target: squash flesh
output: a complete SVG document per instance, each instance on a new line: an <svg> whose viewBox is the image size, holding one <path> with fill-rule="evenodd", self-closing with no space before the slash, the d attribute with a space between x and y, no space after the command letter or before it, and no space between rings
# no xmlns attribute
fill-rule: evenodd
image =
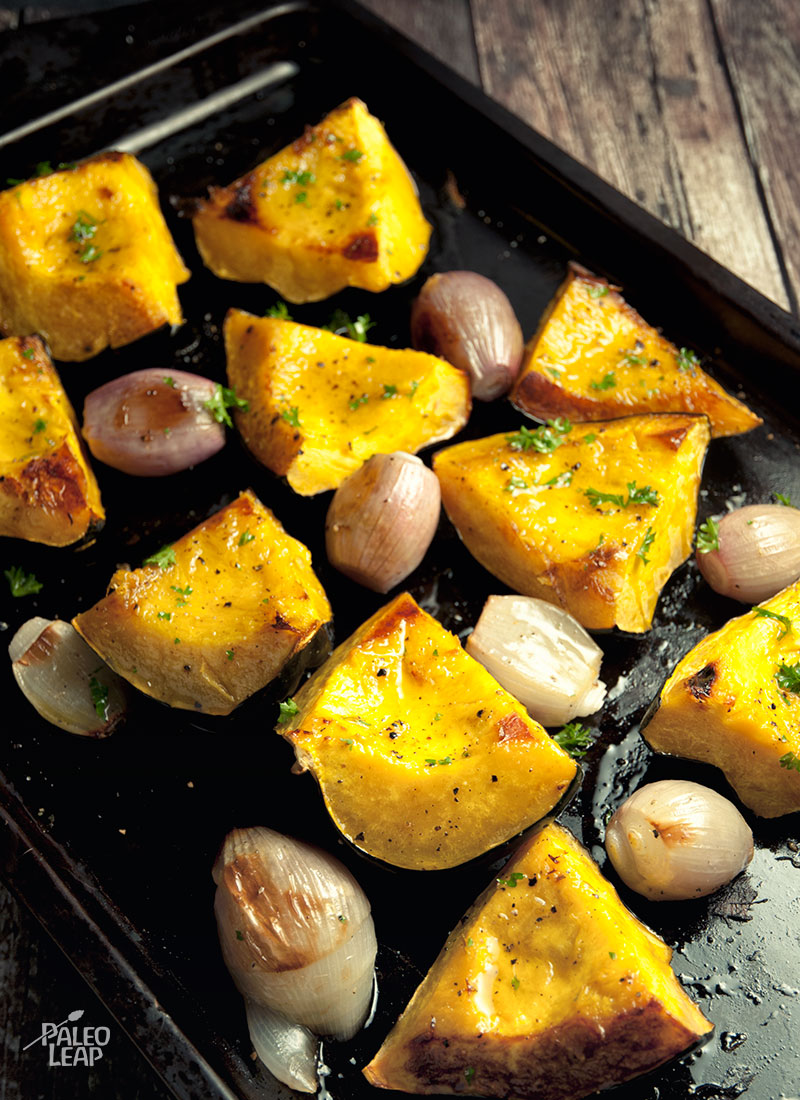
<svg viewBox="0 0 800 1100"><path fill-rule="evenodd" d="M180 325L182 317L176 286L190 277L178 254L160 210L156 187L146 168L131 155L111 152L96 156L67 169L26 182L0 193L0 329L16 336L38 331L46 338L55 359L82 362L108 346L120 347L166 324ZM83 241L71 240L80 219L90 225L90 237ZM86 263L82 258L91 244L100 255Z"/></svg>
<svg viewBox="0 0 800 1100"><path fill-rule="evenodd" d="M567 278L526 349L523 365L512 394L512 401L521 410L542 419L566 416L581 420L594 420L645 412L686 412L706 414L711 422L712 438L742 433L759 425L763 421L706 374L684 349L680 351L640 317L608 283L572 263Z"/></svg>
<svg viewBox="0 0 800 1100"><path fill-rule="evenodd" d="M503 842L541 818L558 803L577 774L577 766L507 692L463 650L458 640L418 607L409 595L403 593L359 628L311 678L294 699L300 711L280 732L294 747L300 766L312 771L320 785L329 813L342 833L362 851L395 865L415 869L436 869L458 865Z"/></svg>
<svg viewBox="0 0 800 1100"><path fill-rule="evenodd" d="M426 256L431 229L423 215L413 181L378 120L371 116L362 101L352 98L330 113L321 123L228 187L214 190L208 202L202 203L193 220L198 247L205 264L220 277L247 282L265 282L291 303L321 300L350 285L377 292L413 276Z"/></svg>
<svg viewBox="0 0 800 1100"><path fill-rule="evenodd" d="M516 591L550 601L566 609L588 630L619 629L641 633L650 627L660 591L676 568L691 551L702 462L710 436L707 418L678 414L662 414L572 425L563 443L550 453L513 450L506 433L448 447L434 455L434 469L441 482L443 505L467 547L482 565ZM659 503L621 507L606 502L593 507L586 493L589 488L627 498L632 482L639 489L649 486L657 492Z"/></svg>
<svg viewBox="0 0 800 1100"><path fill-rule="evenodd" d="M173 544L175 562L164 568L154 563L135 570L121 569L112 576L107 596L72 621L77 630L110 666L140 690L175 707L223 715L274 679L292 658L305 650L331 617L331 609L323 589L312 570L308 549L285 532L274 516L249 490Z"/></svg>
<svg viewBox="0 0 800 1100"><path fill-rule="evenodd" d="M399 1020L364 1073L372 1085L415 1093L462 1093L505 1097L578 1098L646 1071L677 1055L712 1029L683 991L669 967L671 949L627 911L590 857L566 829L552 823L525 843L461 920Z"/></svg>
<svg viewBox="0 0 800 1100"><path fill-rule="evenodd" d="M58 546L68 545L80 540L90 528L103 522L105 516L98 486L79 433L76 417L58 376L38 337L11 337L0 341L0 528L0 534Z"/></svg>
<svg viewBox="0 0 800 1100"><path fill-rule="evenodd" d="M781 622L749 611L702 639L678 664L664 685L654 710L641 729L645 738L654 750L719 766L743 803L762 817L774 817L800 810L800 772L791 765L791 758L800 761L800 695L780 689L775 677L781 664L794 665L800 660L800 647L793 629L784 634ZM800 623L800 581L758 606Z"/></svg>
<svg viewBox="0 0 800 1100"><path fill-rule="evenodd" d="M273 472L286 476L291 487L303 496L335 488L373 454L404 450L412 453L431 443L450 437L466 423L470 408L469 381L462 372L434 356L410 350L398 350L360 343L313 327L272 318L258 318L239 310L230 310L224 323L229 384L249 403L248 411L235 411L236 424L248 449Z"/></svg>

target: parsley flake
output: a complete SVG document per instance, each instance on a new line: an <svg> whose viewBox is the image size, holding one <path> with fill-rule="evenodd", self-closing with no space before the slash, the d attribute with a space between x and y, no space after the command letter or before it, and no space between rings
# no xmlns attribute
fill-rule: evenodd
<svg viewBox="0 0 800 1100"><path fill-rule="evenodd" d="M330 321L322 328L340 335L347 335L352 339L362 342L366 342L366 336L368 331L375 326L375 322L371 321L370 316L366 314L360 315L353 321L347 313L340 309L336 309L331 316Z"/></svg>
<svg viewBox="0 0 800 1100"><path fill-rule="evenodd" d="M780 615L760 606L754 606L752 610L756 616L775 620L783 626L783 630L778 636L778 641L792 630L793 621L786 616Z"/></svg>
<svg viewBox="0 0 800 1100"><path fill-rule="evenodd" d="M693 351L684 347L680 347L677 357L677 363L678 369L682 371L691 370L699 366L699 358Z"/></svg>
<svg viewBox="0 0 800 1100"><path fill-rule="evenodd" d="M87 264L95 261L100 258L103 254L93 243L88 242L79 254L79 258L82 263Z"/></svg>
<svg viewBox="0 0 800 1100"><path fill-rule="evenodd" d="M565 487L570 486L573 476L573 472L570 470L566 470L545 482L543 485L555 487Z"/></svg>
<svg viewBox="0 0 800 1100"><path fill-rule="evenodd" d="M238 541L238 545L242 546L252 541L254 541L255 537L249 530L245 530L240 536Z"/></svg>
<svg viewBox="0 0 800 1100"><path fill-rule="evenodd" d="M47 426L46 420L40 418L35 421L33 429L33 433L37 434L45 430Z"/></svg>
<svg viewBox="0 0 800 1100"><path fill-rule="evenodd" d="M588 292L589 297L593 299L598 299L607 295L609 291L608 285L598 285L596 284L589 287Z"/></svg>
<svg viewBox="0 0 800 1100"><path fill-rule="evenodd" d="M640 548L636 552L637 556L642 560L644 564L649 564L649 559L647 555L655 539L655 533L652 528L649 526L642 541Z"/></svg>
<svg viewBox="0 0 800 1100"><path fill-rule="evenodd" d="M565 417L560 417L553 420L548 420L546 424L535 429L530 429L522 425L518 432L506 436L506 440L512 450L526 452L530 450L534 450L540 453L550 453L563 444L572 426L569 420Z"/></svg>
<svg viewBox="0 0 800 1100"><path fill-rule="evenodd" d="M22 352L23 357L31 361L34 357L34 349L31 347L26 347Z"/></svg>
<svg viewBox="0 0 800 1100"><path fill-rule="evenodd" d="M783 662L779 665L778 670L775 674L776 681L780 690L795 694L800 694L800 661L790 666Z"/></svg>
<svg viewBox="0 0 800 1100"><path fill-rule="evenodd" d="M792 507L792 504L790 496L776 492L773 495L775 498L776 503L788 507Z"/></svg>
<svg viewBox="0 0 800 1100"><path fill-rule="evenodd" d="M280 713L278 723L280 725L286 724L295 716L299 713L299 708L291 696L290 698L280 704Z"/></svg>
<svg viewBox="0 0 800 1100"><path fill-rule="evenodd" d="M234 650L229 648L226 652L227 659L230 661L234 661Z"/></svg>
<svg viewBox="0 0 800 1100"><path fill-rule="evenodd" d="M356 149L352 149L347 151L339 157L340 160L353 163L358 163L364 155L363 151Z"/></svg>
<svg viewBox="0 0 800 1100"><path fill-rule="evenodd" d="M109 691L108 687L104 685L93 675L89 682L90 696L96 712L99 718L106 720L108 715L108 701Z"/></svg>
<svg viewBox="0 0 800 1100"><path fill-rule="evenodd" d="M287 409L284 409L281 414L282 419L287 422L291 426L295 428L300 428L299 410L299 406L292 406Z"/></svg>
<svg viewBox="0 0 800 1100"><path fill-rule="evenodd" d="M162 380L164 384L174 389L176 384L175 379L171 376L164 376Z"/></svg>
<svg viewBox="0 0 800 1100"><path fill-rule="evenodd" d="M38 593L43 586L42 582L39 582L33 573L27 573L19 566L13 566L3 572L9 583L12 597L21 597Z"/></svg>
<svg viewBox="0 0 800 1100"><path fill-rule="evenodd" d="M290 321L293 319L290 313L286 301L280 300L266 310L265 316L278 319Z"/></svg>
<svg viewBox="0 0 800 1100"><path fill-rule="evenodd" d="M647 504L656 506L661 502L657 492L650 486L644 486L637 488L635 481L627 483L628 494L627 499L620 494L605 493L590 487L583 493L588 499L591 507L596 508L602 503L608 503L621 507L628 507L634 504Z"/></svg>
<svg viewBox="0 0 800 1100"><path fill-rule="evenodd" d="M800 772L800 759L794 752L789 752L781 756L780 761L780 767L788 769L792 769Z"/></svg>
<svg viewBox="0 0 800 1100"><path fill-rule="evenodd" d="M475 1076L475 1069L470 1066L464 1068L464 1076L467 1083L470 1084Z"/></svg>
<svg viewBox="0 0 800 1100"><path fill-rule="evenodd" d="M703 554L719 550L719 526L717 521L710 516L698 527L697 540L697 549L698 553Z"/></svg>
<svg viewBox="0 0 800 1100"><path fill-rule="evenodd" d="M566 752L575 759L585 756L592 744L596 734L587 727L579 722L570 722L553 735L553 740Z"/></svg>
<svg viewBox="0 0 800 1100"><path fill-rule="evenodd" d="M143 561L143 565L154 565L164 569L170 568L176 564L176 560L174 548L171 544L167 544L148 557Z"/></svg>
<svg viewBox="0 0 800 1100"><path fill-rule="evenodd" d="M157 617L162 620L171 621L171 612L165 611L159 611Z"/></svg>
<svg viewBox="0 0 800 1100"><path fill-rule="evenodd" d="M236 933L236 936L237 940L242 941L244 940L244 936L242 931L237 929L235 935Z"/></svg>
<svg viewBox="0 0 800 1100"><path fill-rule="evenodd" d="M503 491L510 493L516 490L524 490L529 488L527 481L519 477L511 476L507 481L503 488Z"/></svg>
<svg viewBox="0 0 800 1100"><path fill-rule="evenodd" d="M511 888L515 888L520 880L526 878L525 874L521 872L513 872L505 879L501 878L497 878L496 881L499 885Z"/></svg>
<svg viewBox="0 0 800 1100"><path fill-rule="evenodd" d="M234 427L229 411L232 408L245 412L249 411L249 403L246 399L242 399L236 396L235 388L225 387L217 383L212 397L204 403L204 407L211 415L216 422L224 424L229 427Z"/></svg>
<svg viewBox="0 0 800 1100"><path fill-rule="evenodd" d="M97 221L83 210L80 210L77 215L76 220L72 226L68 238L69 241L78 242L82 242L93 239L97 231L98 225Z"/></svg>
<svg viewBox="0 0 800 1100"><path fill-rule="evenodd" d="M520 985L520 981L518 977L514 975L511 980L511 984L512 988L516 991Z"/></svg>
<svg viewBox="0 0 800 1100"><path fill-rule="evenodd" d="M608 371L600 381L594 381L590 382L590 388L597 391L604 391L608 389L616 387L616 380L614 371Z"/></svg>
<svg viewBox="0 0 800 1100"><path fill-rule="evenodd" d="M354 398L349 401L349 408L354 411L358 409L362 405L366 404L370 397L364 392L360 397Z"/></svg>
<svg viewBox="0 0 800 1100"><path fill-rule="evenodd" d="M383 393L380 399L385 400L390 399L397 396L398 391L396 386L392 384L383 384Z"/></svg>

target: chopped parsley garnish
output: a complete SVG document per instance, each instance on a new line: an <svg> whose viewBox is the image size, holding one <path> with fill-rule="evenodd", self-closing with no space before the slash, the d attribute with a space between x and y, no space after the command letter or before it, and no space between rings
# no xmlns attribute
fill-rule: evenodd
<svg viewBox="0 0 800 1100"><path fill-rule="evenodd" d="M420 384L419 380L412 380L410 390L408 396L409 398L413 398L414 395Z"/></svg>
<svg viewBox="0 0 800 1100"><path fill-rule="evenodd" d="M578 722L570 722L553 735L553 740L566 752L575 759L585 756L592 744L596 734L587 727Z"/></svg>
<svg viewBox="0 0 800 1100"><path fill-rule="evenodd" d="M234 650L229 648L226 652L227 659L230 661L234 661Z"/></svg>
<svg viewBox="0 0 800 1100"><path fill-rule="evenodd" d="M192 594L193 590L190 585L187 584L184 588L174 585L170 586L172 590L184 596L188 596Z"/></svg>
<svg viewBox="0 0 800 1100"><path fill-rule="evenodd" d="M392 384L383 384L383 393L380 399L385 400L390 399L396 396L398 392L397 387Z"/></svg>
<svg viewBox="0 0 800 1100"><path fill-rule="evenodd" d="M697 536L697 551L702 554L719 550L719 526L717 521L710 516L699 526Z"/></svg>
<svg viewBox="0 0 800 1100"><path fill-rule="evenodd" d="M287 409L284 409L281 414L282 419L287 422L291 426L295 428L300 428L299 410L299 406L292 406Z"/></svg>
<svg viewBox="0 0 800 1100"><path fill-rule="evenodd" d="M647 555L655 539L655 533L652 529L652 527L648 527L641 545L637 552L637 556L642 560L644 564L649 564L649 559Z"/></svg>
<svg viewBox="0 0 800 1100"><path fill-rule="evenodd" d="M499 878L496 880L499 885L511 888L515 888L520 880L526 878L525 874L521 872L512 872L507 879Z"/></svg>
<svg viewBox="0 0 800 1100"><path fill-rule="evenodd" d="M238 541L238 545L242 546L254 540L255 536L248 530L245 530L240 536Z"/></svg>
<svg viewBox="0 0 800 1100"><path fill-rule="evenodd" d="M93 243L88 242L79 254L79 258L82 263L87 264L95 261L101 257L103 253Z"/></svg>
<svg viewBox="0 0 800 1100"><path fill-rule="evenodd" d="M620 494L605 493L590 487L583 493L588 499L591 507L596 508L602 503L613 504L621 508L628 507L633 504L647 504L657 506L660 502L657 491L650 486L637 487L635 481L627 484L628 494L627 499Z"/></svg>
<svg viewBox="0 0 800 1100"><path fill-rule="evenodd" d="M782 662L779 666L778 671L774 674L779 688L783 691L795 694L800 694L800 661L792 665L788 665Z"/></svg>
<svg viewBox="0 0 800 1100"><path fill-rule="evenodd" d="M452 759L449 755L445 757L437 760L436 758L425 758L425 764L430 767L451 765Z"/></svg>
<svg viewBox="0 0 800 1100"><path fill-rule="evenodd" d="M280 704L280 713L278 721L279 725L287 724L291 719L299 713L299 708L291 696L290 698Z"/></svg>
<svg viewBox="0 0 800 1100"><path fill-rule="evenodd" d="M307 199L307 192L302 191L295 194L295 203L305 203Z"/></svg>
<svg viewBox="0 0 800 1100"><path fill-rule="evenodd" d="M378 219L376 214L371 213L367 220L367 226L374 226L378 224Z"/></svg>
<svg viewBox="0 0 800 1100"><path fill-rule="evenodd" d="M613 371L608 371L600 381L594 381L590 382L590 388L597 391L602 391L616 387L616 379Z"/></svg>
<svg viewBox="0 0 800 1100"><path fill-rule="evenodd" d="M104 720L108 717L108 701L109 691L108 687L99 682L95 676L92 676L89 682L90 695L97 715Z"/></svg>
<svg viewBox="0 0 800 1100"><path fill-rule="evenodd" d="M535 429L530 429L522 425L517 433L506 435L506 439L512 450L526 452L530 450L534 450L540 453L550 453L563 444L572 426L569 420L565 417L560 417L553 420L548 420L546 424Z"/></svg>
<svg viewBox="0 0 800 1100"><path fill-rule="evenodd" d="M520 985L520 981L518 977L514 975L511 980L511 984L512 988L516 991Z"/></svg>
<svg viewBox="0 0 800 1100"><path fill-rule="evenodd" d="M470 1084L475 1076L475 1069L470 1066L464 1068L464 1076L467 1083Z"/></svg>
<svg viewBox="0 0 800 1100"><path fill-rule="evenodd" d="M292 320L286 301L280 300L266 310L265 316L290 321Z"/></svg>
<svg viewBox="0 0 800 1100"><path fill-rule="evenodd" d="M171 376L164 376L162 380L164 384L174 389L176 384L175 379Z"/></svg>
<svg viewBox="0 0 800 1100"><path fill-rule="evenodd" d="M311 183L315 182L315 175L309 171L305 171L299 172L290 170L286 170L283 175L282 182L286 182L295 183L301 186L306 186Z"/></svg>
<svg viewBox="0 0 800 1100"><path fill-rule="evenodd" d="M36 177L42 177L53 173L57 169L53 169L52 164L48 159L37 163L35 171ZM76 162L58 162L57 170L73 170L76 166Z"/></svg>
<svg viewBox="0 0 800 1100"><path fill-rule="evenodd" d="M348 919L345 915L339 913L338 917L338 921L344 923L346 923Z"/></svg>
<svg viewBox="0 0 800 1100"><path fill-rule="evenodd" d="M244 936L242 931L237 929L235 933L236 935L237 940L242 941L244 940Z"/></svg>
<svg viewBox="0 0 800 1100"><path fill-rule="evenodd" d="M167 544L144 560L143 565L155 565L163 569L170 568L176 564L176 558L174 549L171 544Z"/></svg>
<svg viewBox="0 0 800 1100"><path fill-rule="evenodd" d="M594 433L588 433L583 437L583 441L588 444L594 442L598 436Z"/></svg>
<svg viewBox="0 0 800 1100"><path fill-rule="evenodd" d="M34 349L30 347L26 347L22 352L23 357L30 360L34 359Z"/></svg>
<svg viewBox="0 0 800 1100"><path fill-rule="evenodd" d="M35 421L33 429L33 433L37 434L45 430L47 426L46 420L40 418Z"/></svg>
<svg viewBox="0 0 800 1100"><path fill-rule="evenodd" d="M789 752L781 756L780 761L780 767L788 769L792 769L800 772L800 759L794 752Z"/></svg>
<svg viewBox="0 0 800 1100"><path fill-rule="evenodd" d="M159 611L157 617L162 620L171 621L171 612L165 611Z"/></svg>
<svg viewBox="0 0 800 1100"><path fill-rule="evenodd" d="M343 154L338 158L341 160L353 163L358 163L364 155L363 151L356 149L350 149Z"/></svg>
<svg viewBox="0 0 800 1100"><path fill-rule="evenodd" d="M595 299L601 298L608 294L610 288L606 285L593 285L588 288L588 294L590 298Z"/></svg>
<svg viewBox="0 0 800 1100"><path fill-rule="evenodd" d="M629 352L624 355L625 362L630 365L642 366L647 364L647 356L635 354Z"/></svg>
<svg viewBox="0 0 800 1100"><path fill-rule="evenodd" d="M372 322L368 314L358 315L354 322L345 311L337 308L333 313L327 325L322 328L340 335L347 335L351 338L360 342L365 342L367 333L371 328L375 327L375 322Z"/></svg>
<svg viewBox="0 0 800 1100"><path fill-rule="evenodd" d="M566 470L543 483L547 486L558 487L567 487L572 483L573 473L571 470Z"/></svg>
<svg viewBox="0 0 800 1100"><path fill-rule="evenodd" d="M442 713L440 712L435 712L433 720L436 721L440 721L442 717Z"/></svg>
<svg viewBox="0 0 800 1100"><path fill-rule="evenodd" d="M341 210L343 209L345 204L341 201L343 200L337 198L335 201L335 206L337 210Z"/></svg>
<svg viewBox="0 0 800 1100"><path fill-rule="evenodd" d="M359 397L351 399L349 403L349 408L354 411L369 401L369 397L365 392Z"/></svg>
<svg viewBox="0 0 800 1100"><path fill-rule="evenodd" d="M353 740L349 738L341 738L338 740L344 744L351 750L353 746Z"/></svg>
<svg viewBox="0 0 800 1100"><path fill-rule="evenodd" d="M793 621L786 616L781 615L762 607L754 606L752 610L756 616L775 620L783 626L783 630L778 636L778 641L792 630Z"/></svg>
<svg viewBox="0 0 800 1100"><path fill-rule="evenodd" d="M249 403L246 399L242 399L236 396L235 388L225 387L217 383L212 397L204 403L204 407L218 423L233 427L233 423L229 411L232 408L241 410L245 412L249 411Z"/></svg>
<svg viewBox="0 0 800 1100"><path fill-rule="evenodd" d="M43 586L42 582L39 582L33 573L27 573L19 566L13 566L3 572L8 581L12 597L21 597L38 593Z"/></svg>
<svg viewBox="0 0 800 1100"><path fill-rule="evenodd" d="M775 497L775 501L779 504L788 507L792 507L792 504L790 496L776 492L772 495Z"/></svg>
<svg viewBox="0 0 800 1100"><path fill-rule="evenodd" d="M93 239L97 231L98 225L97 221L84 211L80 210L78 213L76 220L71 228L68 240L76 242L82 242Z"/></svg>
<svg viewBox="0 0 800 1100"><path fill-rule="evenodd" d="M524 490L528 488L528 482L519 477L512 476L507 481L503 489L503 491L511 493L515 490Z"/></svg>
<svg viewBox="0 0 800 1100"><path fill-rule="evenodd" d="M691 370L699 366L699 358L693 351L684 347L680 347L677 357L677 363L678 369L682 371Z"/></svg>

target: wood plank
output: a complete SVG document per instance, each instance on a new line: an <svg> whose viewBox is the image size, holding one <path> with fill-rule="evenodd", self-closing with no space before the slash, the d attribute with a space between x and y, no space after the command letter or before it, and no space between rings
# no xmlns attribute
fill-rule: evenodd
<svg viewBox="0 0 800 1100"><path fill-rule="evenodd" d="M360 0L364 5L474 84L479 82L480 78L469 4L469 0L438 0L433 4L426 0Z"/></svg>
<svg viewBox="0 0 800 1100"><path fill-rule="evenodd" d="M781 248L795 307L800 294L800 148L797 141L797 126L800 119L800 6L796 0L762 0L757 4L743 4L737 0L710 0L721 44L725 53L744 126L745 135L751 158L757 169L776 236Z"/></svg>
<svg viewBox="0 0 800 1100"><path fill-rule="evenodd" d="M718 59L713 25L706 6L696 0L620 0L611 6L591 0L471 0L480 68L486 91L542 133L785 308L790 303L724 68Z"/></svg>

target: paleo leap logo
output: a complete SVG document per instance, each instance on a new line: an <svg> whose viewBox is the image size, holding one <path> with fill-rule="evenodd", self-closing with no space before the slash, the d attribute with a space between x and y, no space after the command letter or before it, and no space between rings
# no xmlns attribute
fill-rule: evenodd
<svg viewBox="0 0 800 1100"><path fill-rule="evenodd" d="M57 1067L92 1066L103 1057L102 1048L108 1044L111 1030L107 1027L73 1026L84 1016L84 1010L75 1010L61 1023L42 1022L41 1034L22 1049L26 1050L38 1043L48 1050L48 1066Z"/></svg>

